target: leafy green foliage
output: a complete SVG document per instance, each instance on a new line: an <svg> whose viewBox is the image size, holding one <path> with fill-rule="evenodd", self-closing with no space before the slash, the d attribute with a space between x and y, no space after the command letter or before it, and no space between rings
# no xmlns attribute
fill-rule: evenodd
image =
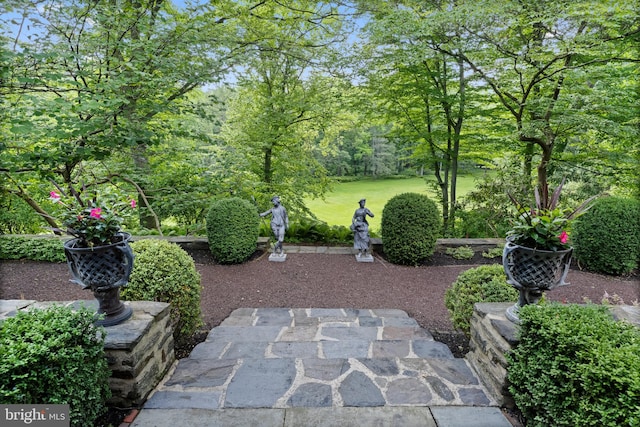
<svg viewBox="0 0 640 427"><path fill-rule="evenodd" d="M470 321L473 314L474 303L485 302L515 302L518 298L518 293L511 285L507 284L506 275L502 266L498 264L486 265L470 269L460 274L455 282L445 292L445 304L450 313L453 325L469 336L470 330Z"/></svg>
<svg viewBox="0 0 640 427"><path fill-rule="evenodd" d="M388 201L383 209L381 227L381 231L384 251L386 256L392 263L404 265L417 265L433 254L441 228L441 222L436 204L425 195L414 193L404 193L395 196Z"/></svg>
<svg viewBox="0 0 640 427"><path fill-rule="evenodd" d="M33 310L26 312L18 312L15 317L7 319L0 327L0 404L31 404L35 403L70 404L71 426L92 425L94 420L105 411L105 401L112 395L107 382L111 374L104 352L105 329L93 326L95 313L85 308L76 311L60 306L53 306L43 310Z"/></svg>
<svg viewBox="0 0 640 427"><path fill-rule="evenodd" d="M307 218L302 218L291 222L286 234L285 241L293 243L297 242L306 243L343 244L351 243L353 240L353 233L348 227L337 225L329 225L323 221ZM272 233L271 229L266 221L261 221L260 226L260 236L271 237Z"/></svg>
<svg viewBox="0 0 640 427"><path fill-rule="evenodd" d="M461 246L454 248L446 248L446 254L452 256L453 258L463 260L463 259L467 260L473 258L475 253L473 249L469 246Z"/></svg>
<svg viewBox="0 0 640 427"><path fill-rule="evenodd" d="M593 207L578 219L574 227L575 256L583 267L596 272L618 275L628 273L639 265L640 257L640 202L636 200L616 197L607 197L597 200Z"/></svg>
<svg viewBox="0 0 640 427"><path fill-rule="evenodd" d="M62 240L54 237L48 238L34 238L19 236L0 236L0 259L26 259L39 261L58 262L66 262Z"/></svg>
<svg viewBox="0 0 640 427"><path fill-rule="evenodd" d="M41 232L40 219L33 209L27 205L24 201L12 195L4 195L0 190L0 234L35 234Z"/></svg>
<svg viewBox="0 0 640 427"><path fill-rule="evenodd" d="M504 249L504 245L499 245L494 248L482 252L482 256L485 258L494 258L501 257L503 253Z"/></svg>
<svg viewBox="0 0 640 427"><path fill-rule="evenodd" d="M128 285L121 290L121 295L124 300L142 300L166 302L171 304L171 317L175 325L174 336L178 342L191 336L202 323L202 317L200 305L201 281L193 260L184 250L177 245L163 240L145 239L130 244L135 256L133 268Z"/></svg>
<svg viewBox="0 0 640 427"><path fill-rule="evenodd" d="M551 304L524 306L519 313L522 323L520 329L520 342L509 356L508 378L511 392L526 421L527 426L534 427L556 426L561 427L588 426L599 427L636 426L640 424L640 330L627 322L615 322L605 307Z"/></svg>
<svg viewBox="0 0 640 427"><path fill-rule="evenodd" d="M217 261L223 264L236 264L244 262L256 251L259 223L259 217L255 206L245 200L235 197L214 201L206 217L207 235L211 252Z"/></svg>

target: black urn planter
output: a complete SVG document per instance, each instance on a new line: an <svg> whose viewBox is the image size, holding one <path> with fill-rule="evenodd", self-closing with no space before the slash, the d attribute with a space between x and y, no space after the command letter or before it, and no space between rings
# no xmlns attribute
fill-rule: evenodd
<svg viewBox="0 0 640 427"><path fill-rule="evenodd" d="M507 282L519 291L519 301L507 310L506 315L512 322L519 323L518 311L523 306L537 303L542 295L543 291L551 290L559 286L567 285L565 279L569 271L572 256L573 248L559 251L553 251L541 250L518 245L507 239L503 254L503 266L508 279Z"/></svg>
<svg viewBox="0 0 640 427"><path fill-rule="evenodd" d="M73 277L72 281L80 285L85 289L90 288L99 304L98 314L104 314L104 318L96 321L96 325L111 326L124 322L132 315L132 309L119 300L120 287L127 285L133 265L134 254L128 242L131 236L127 233L121 232L115 235L116 242L108 245L89 247L79 247L79 239L72 239L64 243L65 254L70 271Z"/></svg>

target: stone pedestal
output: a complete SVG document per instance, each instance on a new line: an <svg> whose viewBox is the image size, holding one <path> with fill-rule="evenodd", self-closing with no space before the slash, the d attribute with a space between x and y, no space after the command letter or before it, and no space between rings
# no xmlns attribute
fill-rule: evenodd
<svg viewBox="0 0 640 427"><path fill-rule="evenodd" d="M465 357L475 370L482 382L488 389L500 406L514 408L515 404L511 395L508 390L507 378L507 361L505 355L517 345L516 333L518 326L506 318L506 310L514 303L479 303L474 305L474 311L471 321L470 351Z"/></svg>
<svg viewBox="0 0 640 427"><path fill-rule="evenodd" d="M105 343L105 352L112 375L108 382L112 392L112 397L108 402L109 406L128 407L141 405L149 394L164 376L175 360L173 335L173 331L170 321L170 305L166 303L141 301L124 302L133 309L133 316L128 320L118 325L105 328L107 332Z"/></svg>
<svg viewBox="0 0 640 427"><path fill-rule="evenodd" d="M359 253L355 255L356 260L359 262L369 263L373 263L374 261L374 259L372 255L368 253L363 255Z"/></svg>
<svg viewBox="0 0 640 427"><path fill-rule="evenodd" d="M276 262L283 262L286 260L287 254L285 254L284 252L279 254L278 253L274 253L270 254L269 258L269 261Z"/></svg>

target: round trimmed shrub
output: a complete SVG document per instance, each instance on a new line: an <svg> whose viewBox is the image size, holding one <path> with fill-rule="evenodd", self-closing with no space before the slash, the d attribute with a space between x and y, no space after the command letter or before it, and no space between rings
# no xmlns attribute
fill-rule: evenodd
<svg viewBox="0 0 640 427"><path fill-rule="evenodd" d="M436 204L425 195L414 193L404 193L395 196L388 201L383 210L381 222L381 234L385 256L391 263L405 265L418 265L434 253L437 239L440 233L441 225L440 217Z"/></svg>
<svg viewBox="0 0 640 427"><path fill-rule="evenodd" d="M514 302L518 300L518 291L507 283L506 276L503 266L498 264L491 264L469 269L460 274L455 282L445 292L445 304L450 313L454 326L469 336L470 332L470 321L473 314L474 304L481 302Z"/></svg>
<svg viewBox="0 0 640 427"><path fill-rule="evenodd" d="M216 261L222 264L237 264L245 262L256 251L260 220L255 206L243 199L232 197L214 202L209 211L206 218L207 233L210 249Z"/></svg>
<svg viewBox="0 0 640 427"><path fill-rule="evenodd" d="M589 210L577 219L573 227L572 241L573 239L575 257L579 261L581 266L591 271L608 274L619 275L626 274L638 266L640 258L640 202L632 199L616 197L606 197L597 200Z"/></svg>
<svg viewBox="0 0 640 427"><path fill-rule="evenodd" d="M135 258L129 282L121 291L122 299L131 301L136 300L166 302L171 304L171 318L175 327L174 334L176 341L190 336L203 324L200 303L201 281L200 275L196 269L193 259L181 248L177 244L158 239L145 239L131 243Z"/></svg>
<svg viewBox="0 0 640 427"><path fill-rule="evenodd" d="M0 404L32 404L36 403L59 404L70 404L70 425L81 426L93 425L95 420L106 410L105 401L112 396L108 383L111 372L108 366L104 350L105 329L94 325L94 312L84 307L76 311L60 306L53 306L46 309L25 311L18 312L15 317L9 318L0 326Z"/></svg>

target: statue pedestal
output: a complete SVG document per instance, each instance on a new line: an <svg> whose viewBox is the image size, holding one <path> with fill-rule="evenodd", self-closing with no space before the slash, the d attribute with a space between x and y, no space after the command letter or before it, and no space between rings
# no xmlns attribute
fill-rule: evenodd
<svg viewBox="0 0 640 427"><path fill-rule="evenodd" d="M269 259L269 261L276 262L283 262L286 260L287 254L285 254L284 252L280 254L274 253L270 254Z"/></svg>
<svg viewBox="0 0 640 427"><path fill-rule="evenodd" d="M371 263L374 262L374 259L372 255L370 254L361 255L360 253L355 255L356 260L359 262Z"/></svg>

